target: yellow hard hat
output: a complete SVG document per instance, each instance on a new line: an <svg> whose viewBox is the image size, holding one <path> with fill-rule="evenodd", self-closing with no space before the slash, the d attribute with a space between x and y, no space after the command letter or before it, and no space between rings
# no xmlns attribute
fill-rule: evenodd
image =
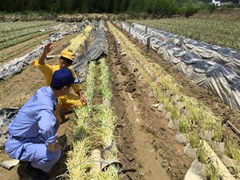
<svg viewBox="0 0 240 180"><path fill-rule="evenodd" d="M74 61L74 54L66 49L61 52L61 56L72 61Z"/></svg>

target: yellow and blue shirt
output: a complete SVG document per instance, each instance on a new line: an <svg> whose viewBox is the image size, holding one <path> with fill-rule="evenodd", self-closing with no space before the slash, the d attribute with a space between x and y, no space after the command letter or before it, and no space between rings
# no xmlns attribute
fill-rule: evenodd
<svg viewBox="0 0 240 180"><path fill-rule="evenodd" d="M66 112L70 111L71 110L75 107L80 107L82 106L82 102L81 104L79 97L71 93L67 94L69 95L59 97L58 100L58 104L56 112L56 116L59 117L60 117L60 109L61 109ZM55 71L60 69L59 65L50 65L46 63L45 62L42 66L38 63L38 59L37 59L30 63L40 69L44 76L46 81L46 85L49 86L51 82L52 76ZM80 84L74 84L71 86L76 94L81 88ZM72 68L69 67L68 69L70 70L75 78L77 78L77 76Z"/></svg>

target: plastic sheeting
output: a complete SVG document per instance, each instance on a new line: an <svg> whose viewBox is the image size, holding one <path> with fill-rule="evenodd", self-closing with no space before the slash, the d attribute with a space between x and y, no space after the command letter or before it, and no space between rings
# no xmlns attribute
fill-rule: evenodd
<svg viewBox="0 0 240 180"><path fill-rule="evenodd" d="M143 31L147 34L158 38L165 42L170 43L168 44L173 44L189 52L191 52L197 54L202 58L204 59L208 59L227 66L234 70L239 76L240 74L240 52L234 50L230 48L225 48L215 45L211 45L207 43L203 42L201 42L181 36L177 35L161 30L159 30L149 27L135 23L132 23L131 26L139 30Z"/></svg>
<svg viewBox="0 0 240 180"><path fill-rule="evenodd" d="M86 77L85 78L86 73L85 72L88 66L89 61L93 60L97 60L103 54L108 54L108 45L106 39L104 29L106 28L104 20L99 22L95 21L93 24L95 32L93 34L93 40L91 45L89 49L81 55L75 56L74 64L71 66L79 77L80 77L81 81L84 81ZM62 38L67 34L72 33L89 25L91 22L86 20L80 24L80 28L76 28L76 24L71 24L71 28L67 27L68 31L62 31L62 24L59 28L59 32L51 35L49 39L42 42L43 45L38 47L30 53L24 56L0 65L0 80L17 73L21 72L23 68L27 65L33 60L37 58L43 50L45 44L49 42L49 41L53 42L58 40ZM19 110L19 108L4 108L0 110L0 147L4 145L5 140L6 142L7 134L7 130L6 128L13 119ZM1 131L4 130L4 132Z"/></svg>
<svg viewBox="0 0 240 180"><path fill-rule="evenodd" d="M87 20L80 23L80 28L78 27L76 23L68 24L62 24L58 26L59 32L50 35L49 39L48 39L42 42L42 45L39 46L30 53L25 55L25 56L18 58L0 65L0 80L3 80L5 78L15 74L21 72L25 66L31 63L31 61L37 58L43 50L44 46L49 42L52 42L57 41L67 35L73 33L77 32L84 29L87 25L92 25L94 31L92 36L93 40L90 47L87 51L80 55L76 55L74 62L75 63L71 66L79 77L81 81L84 81L86 77L86 73L85 72L87 67L90 60L95 60L99 58L102 54L107 54L108 48L107 39L106 41L105 32L106 27L105 25L105 21L101 20L99 22L94 20L91 24L91 22ZM63 30L66 29L68 30Z"/></svg>
<svg viewBox="0 0 240 180"><path fill-rule="evenodd" d="M240 112L240 78L238 74L240 70L239 67L240 66L239 61L236 60L240 58L240 53L236 51L232 50L228 48L222 48L218 46L211 46L206 43L198 42L187 38L151 28L141 25L134 23L130 25L127 23L120 21L114 23L127 32L133 37L146 46L150 37L150 47L158 53L163 59L163 60L171 62L174 67L181 72L188 78L198 85L203 87L211 91L219 97L228 105L232 108Z"/></svg>
<svg viewBox="0 0 240 180"><path fill-rule="evenodd" d="M4 109L0 109L0 148L2 149L4 147L6 140L8 136L8 131L7 127L9 124L14 118L17 113L18 113L19 109L20 108L2 108Z"/></svg>
<svg viewBox="0 0 240 180"><path fill-rule="evenodd" d="M100 20L102 21L99 22L99 26L96 26L96 23L93 29L95 29L95 32L92 33L93 39L90 48L85 52L83 54L79 55L76 57L75 58L73 65L71 66L74 70L81 82L83 82L86 78L86 70L88 66L88 63L93 60L97 60L98 58L104 54L108 55L108 44L106 39L105 30L104 32L105 26L105 21Z"/></svg>
<svg viewBox="0 0 240 180"><path fill-rule="evenodd" d="M8 125L12 120L18 112L19 110L19 109L17 106L16 108L12 107L13 108L6 108L0 109L0 127ZM2 134L0 131L1 135L2 135Z"/></svg>
<svg viewBox="0 0 240 180"><path fill-rule="evenodd" d="M44 47L46 43L47 42L51 41L52 42L57 41L67 35L70 34L74 33L80 30L76 23L67 24L63 23L59 24L59 25L52 27L59 32L51 34L48 40L42 41L42 45L38 46L38 47L28 54L26 54L26 55L7 62L5 63L0 64L0 80L2 80L9 76L11 76L17 73L20 73L26 65L27 65L33 60L37 58L43 50Z"/></svg>
<svg viewBox="0 0 240 180"><path fill-rule="evenodd" d="M0 80L2 80L7 77L17 73L20 73L25 66L29 64L29 63L32 59L37 58L40 53L40 49L38 46L38 48L31 52L31 53L19 58L17 58L11 61L7 62L0 66Z"/></svg>

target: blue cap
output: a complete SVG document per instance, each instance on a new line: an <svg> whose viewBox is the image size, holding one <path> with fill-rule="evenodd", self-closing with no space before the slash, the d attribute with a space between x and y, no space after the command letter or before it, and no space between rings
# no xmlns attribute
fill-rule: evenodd
<svg viewBox="0 0 240 180"><path fill-rule="evenodd" d="M51 87L57 90L60 90L62 87L67 86L71 86L69 85L80 83L79 79L75 78L70 70L66 68L62 68L54 72L53 77L52 75L52 80L50 84Z"/></svg>

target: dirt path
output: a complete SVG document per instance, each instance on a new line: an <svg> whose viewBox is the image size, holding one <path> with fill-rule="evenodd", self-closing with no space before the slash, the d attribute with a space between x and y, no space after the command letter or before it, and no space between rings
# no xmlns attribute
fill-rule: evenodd
<svg viewBox="0 0 240 180"><path fill-rule="evenodd" d="M177 142L175 137L176 131L169 129L167 125L168 121L162 117L162 113L152 106L156 101L149 90L148 85L137 76L135 74L130 63L128 54L121 56L116 54L114 47L114 43L115 37L110 32L106 32L109 46L108 62L111 73L111 87L113 93L112 104L114 111L118 118L117 129L116 127L117 145L119 152L119 156L129 178L135 180L157 180L161 179L166 180L182 180L193 160L182 153L185 146ZM44 80L42 75L39 70L31 66L27 66L21 73L8 78L0 83L0 108L9 107L20 106L40 87L44 85ZM170 64L164 61L152 51L146 53L146 48L134 40L130 39L131 43L135 44L143 55L151 59L153 63L159 63L169 75L173 76L182 87L181 90L183 94L193 97L197 99L212 109L215 114L221 116L227 116L228 112L232 113L229 117L232 121L238 125L239 113L232 111L215 96L207 90L197 87L179 73L174 70ZM67 145L64 151L61 159L54 168L52 175L52 179L59 179L55 178L66 171L65 166L66 151L69 149L70 137L71 132L69 128L74 117L74 114L68 116L69 120L62 124L59 130L60 141L63 145ZM0 167L1 180L19 180L18 171L21 167L19 165L9 170ZM54 48L51 54L58 54L67 44L73 35L54 43ZM229 127L225 126L224 137L229 137L239 142L239 138ZM0 161L8 159L7 155L2 149L0 155ZM126 47L123 45L119 45L120 52L124 52ZM56 59L48 61L55 64ZM26 54L31 51L26 50Z"/></svg>
<svg viewBox="0 0 240 180"><path fill-rule="evenodd" d="M146 120L143 112L147 110L142 108L150 107L153 99L147 99L148 95L145 88L143 84L137 82L137 77L132 76L132 70L129 66L126 58L113 58L113 60L110 67L112 72L119 72L113 75L112 80L114 82L113 87L114 96L113 100L113 104L115 108L115 113L118 114L119 119L118 123L120 127L117 128L118 132L123 136L126 149L127 159L130 161L128 166L131 168L132 164L134 165L138 164L136 174L130 175L132 179L148 179L150 180L155 179L157 180L160 176L165 179L170 179L166 172L163 169L161 163L162 163L162 159L154 149L151 143L153 139L152 135L148 132L146 132L142 126L146 126ZM131 84L136 90L128 92L124 84ZM144 107L141 107L143 102L145 102ZM118 145L119 149L123 148L119 145ZM117 143L120 144L121 142Z"/></svg>

